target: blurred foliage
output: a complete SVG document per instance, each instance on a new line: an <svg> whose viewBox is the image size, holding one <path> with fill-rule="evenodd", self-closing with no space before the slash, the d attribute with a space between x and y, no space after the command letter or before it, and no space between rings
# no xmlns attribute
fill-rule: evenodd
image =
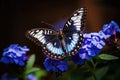
<svg viewBox="0 0 120 80"><path fill-rule="evenodd" d="M33 66L35 62L35 55L33 53L33 56L32 54L27 62L25 71L24 75L26 80L26 76L32 73L33 73L38 80L42 79L40 78L46 75L46 72L38 67L35 67Z"/></svg>

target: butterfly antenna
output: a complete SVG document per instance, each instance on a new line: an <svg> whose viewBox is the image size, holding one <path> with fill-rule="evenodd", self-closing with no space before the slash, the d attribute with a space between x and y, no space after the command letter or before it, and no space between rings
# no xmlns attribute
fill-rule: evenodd
<svg viewBox="0 0 120 80"><path fill-rule="evenodd" d="M42 21L40 22L43 23L52 27L54 27L54 26L46 22Z"/></svg>

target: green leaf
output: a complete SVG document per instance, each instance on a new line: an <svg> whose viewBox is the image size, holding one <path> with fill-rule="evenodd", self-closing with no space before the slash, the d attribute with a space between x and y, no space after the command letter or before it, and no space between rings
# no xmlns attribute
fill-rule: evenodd
<svg viewBox="0 0 120 80"><path fill-rule="evenodd" d="M40 80L40 78L46 75L46 72L43 70L38 70L40 71L36 71L35 74L35 75L38 79L39 80Z"/></svg>
<svg viewBox="0 0 120 80"><path fill-rule="evenodd" d="M100 80L104 77L107 72L109 68L108 66L104 66L106 67L102 67L102 68L97 70L94 74L94 76L92 76L86 79L87 80L95 80L95 76L96 78L96 80Z"/></svg>
<svg viewBox="0 0 120 80"><path fill-rule="evenodd" d="M35 60L35 55L33 55L35 54L31 55L28 61L27 60L26 70L28 70L32 68L34 64Z"/></svg>
<svg viewBox="0 0 120 80"><path fill-rule="evenodd" d="M77 74L76 76L73 72L73 74L69 75L68 80L80 80L80 78Z"/></svg>
<svg viewBox="0 0 120 80"><path fill-rule="evenodd" d="M78 69L77 70L71 71L69 75L68 76L68 80L80 80L81 77L80 72Z"/></svg>
<svg viewBox="0 0 120 80"><path fill-rule="evenodd" d="M111 60L120 59L117 57L112 55L106 54L101 54L97 56L99 57L99 58L103 60Z"/></svg>
<svg viewBox="0 0 120 80"><path fill-rule="evenodd" d="M32 73L40 70L40 68L34 67L33 68L26 70L26 74Z"/></svg>

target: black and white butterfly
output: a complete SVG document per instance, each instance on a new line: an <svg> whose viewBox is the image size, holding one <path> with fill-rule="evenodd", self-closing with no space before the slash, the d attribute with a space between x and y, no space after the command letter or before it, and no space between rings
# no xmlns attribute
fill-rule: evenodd
<svg viewBox="0 0 120 80"><path fill-rule="evenodd" d="M37 43L39 45L43 47L43 51L45 55L49 56L50 58L58 60L64 58L67 54L71 56L71 55L75 55L80 48L83 41L83 29L85 25L86 12L86 8L81 8L77 10L73 13L73 15L68 20L63 27L63 29L59 29L58 31L54 31L53 29L43 28L35 28L27 31L26 36L30 39Z"/></svg>

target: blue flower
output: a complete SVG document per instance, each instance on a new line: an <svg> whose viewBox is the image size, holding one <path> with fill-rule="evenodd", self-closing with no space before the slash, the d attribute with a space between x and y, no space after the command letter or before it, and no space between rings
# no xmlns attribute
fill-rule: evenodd
<svg viewBox="0 0 120 80"><path fill-rule="evenodd" d="M84 34L84 41L82 45L81 49L79 49L78 53L80 58L83 59L88 59L88 60L92 57L98 54L99 52L100 54L100 52L103 47L104 45L105 47L105 42L103 38L97 33L91 33L87 34Z"/></svg>
<svg viewBox="0 0 120 80"><path fill-rule="evenodd" d="M92 44L98 48L98 49L102 49L103 47L104 45L105 47L105 40L102 38L101 37L98 33L91 33L91 40Z"/></svg>
<svg viewBox="0 0 120 80"><path fill-rule="evenodd" d="M21 66L24 66L25 62L27 59L26 52L30 50L25 46L22 47L17 44L13 44L8 47L9 48L4 49L1 60L0 61L6 64L14 64L14 63Z"/></svg>
<svg viewBox="0 0 120 80"><path fill-rule="evenodd" d="M120 28L116 22L115 21L111 21L109 24L113 29L113 31L118 32L120 32Z"/></svg>
<svg viewBox="0 0 120 80"><path fill-rule="evenodd" d="M76 64L83 65L84 63L84 59L81 59L78 54L71 56L72 61Z"/></svg>
<svg viewBox="0 0 120 80"><path fill-rule="evenodd" d="M89 59L94 56L95 56L100 53L101 49L106 45L105 40L106 40L112 36L112 35L116 35L117 32L120 32L120 29L118 25L116 25L118 24L113 21L112 21L108 24L103 25L103 29L101 30L97 33L97 32L86 34L84 34L84 41L81 48L78 52L79 55L81 59Z"/></svg>
<svg viewBox="0 0 120 80"><path fill-rule="evenodd" d="M63 60L54 60L50 58L46 58L44 62L44 65L47 71L50 71L51 70L55 72L62 71L66 71L68 69L68 65L67 61Z"/></svg>
<svg viewBox="0 0 120 80"><path fill-rule="evenodd" d="M27 80L38 80L35 76L35 75L31 73L32 74L28 74L27 76Z"/></svg>
<svg viewBox="0 0 120 80"><path fill-rule="evenodd" d="M105 39L109 38L111 35L114 35L118 32L120 32L120 29L116 22L112 21L108 24L103 25L103 29L99 32L102 36L104 36Z"/></svg>

